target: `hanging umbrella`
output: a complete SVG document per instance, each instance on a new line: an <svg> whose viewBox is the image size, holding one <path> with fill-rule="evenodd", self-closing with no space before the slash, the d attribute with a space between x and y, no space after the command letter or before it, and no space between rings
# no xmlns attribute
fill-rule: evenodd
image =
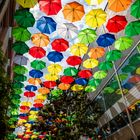
<svg viewBox="0 0 140 140"><path fill-rule="evenodd" d="M74 22L81 20L85 13L83 5L82 5L79 3L75 1L73 2L67 3L64 7L62 13L63 11L64 18L69 21Z"/></svg>
<svg viewBox="0 0 140 140"><path fill-rule="evenodd" d="M32 43L35 45L39 47L45 47L49 44L50 40L48 36L44 34L40 33L35 33L37 34L33 34L31 38Z"/></svg>
<svg viewBox="0 0 140 140"><path fill-rule="evenodd" d="M65 69L64 70L64 75L69 76L76 76L78 72L79 71L75 68L73 67L69 67Z"/></svg>
<svg viewBox="0 0 140 140"><path fill-rule="evenodd" d="M14 58L14 63L20 65L26 65L28 61L28 58L22 55L16 55Z"/></svg>
<svg viewBox="0 0 140 140"><path fill-rule="evenodd" d="M17 74L15 75L13 80L16 81L23 82L27 80L27 77L23 75L19 74Z"/></svg>
<svg viewBox="0 0 140 140"><path fill-rule="evenodd" d="M81 85L76 84L72 86L71 89L73 91L77 91L75 92L83 90L83 86Z"/></svg>
<svg viewBox="0 0 140 140"><path fill-rule="evenodd" d="M121 81L123 81L127 79L129 77L128 74L124 73L120 74L118 76ZM117 75L116 78L117 80Z"/></svg>
<svg viewBox="0 0 140 140"><path fill-rule="evenodd" d="M49 92L50 94L50 90L49 89L45 87L42 87L38 89L38 92L44 95L48 94Z"/></svg>
<svg viewBox="0 0 140 140"><path fill-rule="evenodd" d="M47 17L43 16L37 21L37 28L43 33L50 34L56 30L56 23L51 17Z"/></svg>
<svg viewBox="0 0 140 140"><path fill-rule="evenodd" d="M22 1L24 0L16 0L18 4L19 3L23 8L32 8L36 5L38 1L36 0L29 0L31 1L27 0Z"/></svg>
<svg viewBox="0 0 140 140"><path fill-rule="evenodd" d="M138 53L136 54L134 54L129 60L129 64L134 65L139 65L140 63L140 54Z"/></svg>
<svg viewBox="0 0 140 140"><path fill-rule="evenodd" d="M119 88L118 81L110 81L112 82L108 85L111 87L115 89Z"/></svg>
<svg viewBox="0 0 140 140"><path fill-rule="evenodd" d="M93 77L96 79L104 79L107 75L108 74L104 71L99 71L95 72Z"/></svg>
<svg viewBox="0 0 140 140"><path fill-rule="evenodd" d="M35 60L31 62L31 67L35 69L36 70L41 70L45 68L46 68L46 63L44 61L40 60Z"/></svg>
<svg viewBox="0 0 140 140"><path fill-rule="evenodd" d="M115 15L115 16L109 19L107 23L106 28L107 28L109 32L117 33L124 29L127 24L127 21L125 16L117 15Z"/></svg>
<svg viewBox="0 0 140 140"><path fill-rule="evenodd" d="M20 109L24 110L28 110L29 112L30 107L28 106L20 106Z"/></svg>
<svg viewBox="0 0 140 140"><path fill-rule="evenodd" d="M29 107L33 104L30 102L21 102L21 106L27 106Z"/></svg>
<svg viewBox="0 0 140 140"><path fill-rule="evenodd" d="M136 70L136 66L130 65L129 64L127 65L122 68L122 72L126 73L130 73Z"/></svg>
<svg viewBox="0 0 140 140"><path fill-rule="evenodd" d="M48 0L39 0L39 2L40 10L44 12L45 13L47 14L45 15L55 15L60 11L62 7L61 2L61 0L50 0L52 1Z"/></svg>
<svg viewBox="0 0 140 140"><path fill-rule="evenodd" d="M101 62L99 65L99 69L102 70L106 70L104 71L109 70L113 68L113 63L110 61L103 61L105 62Z"/></svg>
<svg viewBox="0 0 140 140"><path fill-rule="evenodd" d="M106 60L109 61L116 61L120 59L122 55L122 53L118 50L112 50L106 53Z"/></svg>
<svg viewBox="0 0 140 140"><path fill-rule="evenodd" d="M83 67L88 68L93 68L99 65L97 64L99 63L98 60L94 59L88 59L83 62Z"/></svg>
<svg viewBox="0 0 140 140"><path fill-rule="evenodd" d="M52 74L47 74L45 75L45 79L49 81L55 81L59 79L59 76L56 74L54 74L50 73Z"/></svg>
<svg viewBox="0 0 140 140"><path fill-rule="evenodd" d="M88 44L94 42L96 40L97 36L95 30L89 28L85 28L87 29L81 30L78 34L78 38L80 43Z"/></svg>
<svg viewBox="0 0 140 140"><path fill-rule="evenodd" d="M74 24L70 23L64 23L62 24L57 27L57 31L59 35L60 35L65 39L71 40L72 39L76 37L77 37L78 31L78 29Z"/></svg>
<svg viewBox="0 0 140 140"><path fill-rule="evenodd" d="M47 56L48 60L54 62L61 62L63 58L64 58L62 53L54 51L50 52L49 52Z"/></svg>
<svg viewBox="0 0 140 140"><path fill-rule="evenodd" d="M107 15L105 11L101 9L93 9L88 13L87 14L85 20L86 20L86 24L91 27L94 28L99 27L105 23L106 21Z"/></svg>
<svg viewBox="0 0 140 140"><path fill-rule="evenodd" d="M96 42L97 42L98 45L103 47L107 47L112 45L113 44L115 40L115 36L114 35L109 33L105 33L105 34L99 36L99 37Z"/></svg>
<svg viewBox="0 0 140 140"><path fill-rule="evenodd" d="M43 106L43 104L41 103L36 103L32 105L37 108L42 108Z"/></svg>
<svg viewBox="0 0 140 140"><path fill-rule="evenodd" d="M66 61L69 65L74 66L79 65L83 62L82 61L81 57L75 56L69 56Z"/></svg>
<svg viewBox="0 0 140 140"><path fill-rule="evenodd" d="M29 78L28 81L30 84L37 86L41 84L42 83L41 79L37 78Z"/></svg>
<svg viewBox="0 0 140 140"><path fill-rule="evenodd" d="M136 74L140 75L140 68L139 66L136 70Z"/></svg>
<svg viewBox="0 0 140 140"><path fill-rule="evenodd" d="M82 85L83 86L87 84L87 80L83 78L77 78L76 80L75 78L75 83L79 85Z"/></svg>
<svg viewBox="0 0 140 140"><path fill-rule="evenodd" d="M130 37L132 37L140 34L140 20L136 21L133 21L128 24L125 29L125 34Z"/></svg>
<svg viewBox="0 0 140 140"><path fill-rule="evenodd" d="M116 12L124 11L125 10L129 7L132 2L132 0L108 0L108 8L113 11Z"/></svg>
<svg viewBox="0 0 140 140"><path fill-rule="evenodd" d="M35 98L34 103L44 103L44 100L40 99L36 99Z"/></svg>
<svg viewBox="0 0 140 140"><path fill-rule="evenodd" d="M26 28L20 27L14 27L12 30L12 34L16 41L23 41L24 42L30 40L31 34Z"/></svg>
<svg viewBox="0 0 140 140"><path fill-rule="evenodd" d="M96 89L96 87L92 86L86 86L85 91L86 92L91 93L89 92L94 92Z"/></svg>
<svg viewBox="0 0 140 140"><path fill-rule="evenodd" d="M132 38L128 37L120 37L119 39L115 41L115 46L114 47L118 50L123 51L131 47L132 47L133 43L134 42Z"/></svg>
<svg viewBox="0 0 140 140"><path fill-rule="evenodd" d="M91 86L96 87L100 85L101 81L100 79L93 79L93 78L89 80L88 85Z"/></svg>
<svg viewBox="0 0 140 140"><path fill-rule="evenodd" d="M21 94L22 93L22 89L18 88L20 89L16 88L18 89L13 89L14 93L17 94Z"/></svg>
<svg viewBox="0 0 140 140"><path fill-rule="evenodd" d="M117 94L122 94L123 91L123 94L127 94L128 93L128 89L124 89L120 90L122 89L118 89L114 92Z"/></svg>
<svg viewBox="0 0 140 140"><path fill-rule="evenodd" d="M92 75L92 71L88 70L82 70L78 72L78 76L82 78L86 78L89 79Z"/></svg>
<svg viewBox="0 0 140 140"><path fill-rule="evenodd" d="M105 53L105 49L101 47L94 47L96 48L91 48L88 54L90 58L97 59L102 57L102 55L103 57Z"/></svg>
<svg viewBox="0 0 140 140"><path fill-rule="evenodd" d="M28 72L28 69L27 68L23 66L17 65L18 66L14 66L13 71L14 73L19 74L24 74Z"/></svg>
<svg viewBox="0 0 140 140"><path fill-rule="evenodd" d="M71 76L62 76L60 79L61 82L65 84L71 84L74 80L75 79Z"/></svg>
<svg viewBox="0 0 140 140"><path fill-rule="evenodd" d="M37 58L42 58L46 55L46 51L42 48L34 46L35 47L30 48L29 53L32 57Z"/></svg>
<svg viewBox="0 0 140 140"><path fill-rule="evenodd" d="M70 84L68 84L60 83L58 86L59 89L64 90L68 90L70 88Z"/></svg>
<svg viewBox="0 0 140 140"><path fill-rule="evenodd" d="M116 91L111 87L105 87L103 91L105 94L110 94Z"/></svg>
<svg viewBox="0 0 140 140"><path fill-rule="evenodd" d="M88 47L84 44L80 43L76 43L78 44L74 44L70 49L70 51L73 55L77 56L81 56L87 53L88 49Z"/></svg>
<svg viewBox="0 0 140 140"><path fill-rule="evenodd" d="M97 5L102 3L104 1L102 0L86 0L84 1L88 3L86 4L93 5Z"/></svg>
<svg viewBox="0 0 140 140"><path fill-rule="evenodd" d="M52 88L56 86L56 82L54 81L46 81L42 84L47 88Z"/></svg>
<svg viewBox="0 0 140 140"><path fill-rule="evenodd" d="M47 97L41 94L37 94L36 97L36 99L39 99L46 100Z"/></svg>
<svg viewBox="0 0 140 140"><path fill-rule="evenodd" d="M66 51L69 47L69 45L68 41L64 40L66 39L61 38L60 39L56 39L51 43L52 47L52 49L58 52L62 52Z"/></svg>
<svg viewBox="0 0 140 140"><path fill-rule="evenodd" d="M35 95L35 93L30 91L26 91L28 92L24 92L24 96L29 97L34 97Z"/></svg>
<svg viewBox="0 0 140 140"><path fill-rule="evenodd" d="M58 64L52 64L47 67L48 72L53 74L57 74L62 71L62 66Z"/></svg>
<svg viewBox="0 0 140 140"><path fill-rule="evenodd" d="M136 18L140 18L140 7L139 9L140 5L140 0L136 0L131 6L130 12L132 16L134 16Z"/></svg>
<svg viewBox="0 0 140 140"><path fill-rule="evenodd" d="M129 90L132 88L133 88L133 84L131 83L125 83L122 87Z"/></svg>
<svg viewBox="0 0 140 140"><path fill-rule="evenodd" d="M34 78L41 78L43 76L43 72L38 70L32 69L34 70L29 71L29 75Z"/></svg>
<svg viewBox="0 0 140 140"><path fill-rule="evenodd" d="M27 85L25 88L26 90L31 91L36 91L37 89L37 87L33 85Z"/></svg>

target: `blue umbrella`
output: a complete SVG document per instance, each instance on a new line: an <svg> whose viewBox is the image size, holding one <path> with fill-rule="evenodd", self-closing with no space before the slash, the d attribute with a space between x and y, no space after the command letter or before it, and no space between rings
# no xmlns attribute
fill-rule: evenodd
<svg viewBox="0 0 140 140"><path fill-rule="evenodd" d="M19 114L19 116L24 117L29 116L26 114Z"/></svg>
<svg viewBox="0 0 140 140"><path fill-rule="evenodd" d="M38 111L42 108L37 108L33 107L29 110L32 111Z"/></svg>
<svg viewBox="0 0 140 140"><path fill-rule="evenodd" d="M25 88L26 90L31 91L36 91L37 89L37 87L32 85L27 85Z"/></svg>
<svg viewBox="0 0 140 140"><path fill-rule="evenodd" d="M107 47L113 44L115 40L115 36L113 34L105 33L107 34L100 35L96 42L97 42L98 46Z"/></svg>
<svg viewBox="0 0 140 140"><path fill-rule="evenodd" d="M36 122L34 121L28 121L28 124L34 124Z"/></svg>
<svg viewBox="0 0 140 140"><path fill-rule="evenodd" d="M83 86L87 84L87 80L83 78L77 78L75 81L75 83L79 85L83 85Z"/></svg>
<svg viewBox="0 0 140 140"><path fill-rule="evenodd" d="M125 83L123 86L123 88L130 90L134 85L130 83Z"/></svg>
<svg viewBox="0 0 140 140"><path fill-rule="evenodd" d="M45 33L50 34L56 30L56 22L50 17L46 17L44 16L40 18L37 22L37 28L43 33Z"/></svg>
<svg viewBox="0 0 140 140"><path fill-rule="evenodd" d="M47 58L50 60L48 61L56 62L60 62L63 58L63 57L62 53L54 51L50 52L49 53L47 56Z"/></svg>
<svg viewBox="0 0 140 140"><path fill-rule="evenodd" d="M36 78L41 78L43 76L43 72L42 72L38 70L34 70L34 69L30 71L29 74L31 77Z"/></svg>

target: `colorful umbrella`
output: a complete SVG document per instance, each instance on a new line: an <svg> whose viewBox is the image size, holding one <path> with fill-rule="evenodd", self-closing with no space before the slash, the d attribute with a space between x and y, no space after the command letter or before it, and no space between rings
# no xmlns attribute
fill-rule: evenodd
<svg viewBox="0 0 140 140"><path fill-rule="evenodd" d="M105 53L105 49L101 47L94 47L96 48L91 48L88 54L90 58L97 59L102 57L102 55L103 57Z"/></svg>
<svg viewBox="0 0 140 140"><path fill-rule="evenodd" d="M97 5L102 3L104 1L102 0L86 0L84 1L88 3L86 4L93 5Z"/></svg>
<svg viewBox="0 0 140 140"><path fill-rule="evenodd" d="M63 57L64 58L62 53L54 51L50 52L49 52L47 56L48 60L54 62L58 62L62 61Z"/></svg>
<svg viewBox="0 0 140 140"><path fill-rule="evenodd" d="M43 106L43 104L41 103L36 103L32 105L37 108L42 108Z"/></svg>
<svg viewBox="0 0 140 140"><path fill-rule="evenodd" d="M36 95L36 99L39 99L46 100L46 96L39 93L39 94Z"/></svg>
<svg viewBox="0 0 140 140"><path fill-rule="evenodd" d="M117 94L123 94L121 93L126 94L128 93L128 89L124 89L120 90L122 89L118 89L114 92Z"/></svg>
<svg viewBox="0 0 140 140"><path fill-rule="evenodd" d="M119 39L115 41L115 46L114 47L118 50L123 51L131 47L132 47L133 43L134 42L132 38L128 37L120 37Z"/></svg>
<svg viewBox="0 0 140 140"><path fill-rule="evenodd" d="M57 74L62 71L62 66L58 64L52 64L47 67L48 72L53 74Z"/></svg>
<svg viewBox="0 0 140 140"><path fill-rule="evenodd" d="M28 81L30 84L37 86L41 84L42 83L41 79L37 78L29 78Z"/></svg>
<svg viewBox="0 0 140 140"><path fill-rule="evenodd" d="M68 90L70 88L70 84L68 84L60 83L58 86L59 89L64 90Z"/></svg>
<svg viewBox="0 0 140 140"><path fill-rule="evenodd" d="M31 91L36 91L37 89L37 87L33 85L27 85L25 88L26 90Z"/></svg>
<svg viewBox="0 0 140 140"><path fill-rule="evenodd" d="M21 106L29 106L29 107L33 104L30 102L21 102Z"/></svg>
<svg viewBox="0 0 140 140"><path fill-rule="evenodd" d="M44 16L40 18L37 22L37 28L43 33L45 33L50 34L56 30L56 22L50 17L46 17Z"/></svg>
<svg viewBox="0 0 140 140"><path fill-rule="evenodd" d="M109 32L117 33L124 29L127 24L127 21L125 16L117 15L109 19L107 24L106 27L107 28Z"/></svg>
<svg viewBox="0 0 140 140"><path fill-rule="evenodd" d="M41 99L36 99L35 98L34 103L43 103L45 101Z"/></svg>
<svg viewBox="0 0 140 140"><path fill-rule="evenodd" d="M75 92L83 90L83 86L81 85L76 84L72 86L71 89L73 91L77 91Z"/></svg>
<svg viewBox="0 0 140 140"><path fill-rule="evenodd" d="M132 1L133 0L108 0L108 8L113 11L116 12L118 12L126 10L130 5Z"/></svg>
<svg viewBox="0 0 140 140"><path fill-rule="evenodd" d="M110 61L103 61L105 62L101 62L99 65L99 69L102 70L106 70L104 71L112 69L113 65L114 64Z"/></svg>
<svg viewBox="0 0 140 140"><path fill-rule="evenodd" d="M129 59L129 64L134 65L139 65L140 63L140 54L138 53L134 55Z"/></svg>
<svg viewBox="0 0 140 140"><path fill-rule="evenodd" d="M96 89L96 87L92 86L86 86L85 91L86 92L91 93L89 92L94 92Z"/></svg>
<svg viewBox="0 0 140 140"><path fill-rule="evenodd" d="M130 65L129 64L127 65L122 68L122 72L126 73L130 73L136 70L136 66Z"/></svg>
<svg viewBox="0 0 140 140"><path fill-rule="evenodd" d="M17 94L21 94L22 93L22 89L18 88L20 89L16 88L18 89L13 89L14 93Z"/></svg>
<svg viewBox="0 0 140 140"><path fill-rule="evenodd" d="M75 1L73 2L68 3L64 6L63 10L63 14L65 19L69 21L74 22L81 20L84 15L85 14L83 5L82 5L79 3Z"/></svg>
<svg viewBox="0 0 140 140"><path fill-rule="evenodd" d="M79 85L82 85L83 86L87 84L87 80L83 78L77 78L76 80L75 78L75 83Z"/></svg>
<svg viewBox="0 0 140 140"><path fill-rule="evenodd" d="M37 58L42 58L46 55L46 51L42 48L34 46L35 47L30 48L29 53L32 57Z"/></svg>
<svg viewBox="0 0 140 140"><path fill-rule="evenodd" d="M136 0L131 6L130 12L132 16L134 16L136 18L140 18L140 7L139 9L140 5L140 0Z"/></svg>
<svg viewBox="0 0 140 140"><path fill-rule="evenodd" d="M79 65L83 62L82 61L81 57L75 56L69 56L66 61L69 65L74 66Z"/></svg>
<svg viewBox="0 0 140 140"><path fill-rule="evenodd" d="M107 47L112 45L113 44L115 40L115 36L114 35L109 33L105 33L105 34L99 36L99 37L96 42L97 42L98 45L103 47Z"/></svg>
<svg viewBox="0 0 140 140"><path fill-rule="evenodd" d="M41 78L43 76L43 72L38 70L37 70L34 69L30 71L29 74L31 77L36 78Z"/></svg>
<svg viewBox="0 0 140 140"><path fill-rule="evenodd" d="M61 2L61 0L50 0L52 1L48 0L39 0L39 2L40 10L47 14L48 15L55 15L60 11L62 7Z"/></svg>
<svg viewBox="0 0 140 140"><path fill-rule="evenodd" d="M14 63L20 65L26 65L28 61L28 58L22 55L16 55L14 58Z"/></svg>
<svg viewBox="0 0 140 140"><path fill-rule="evenodd" d="M45 79L49 81L55 81L59 79L59 76L57 74L51 73L52 74L47 74L45 75Z"/></svg>
<svg viewBox="0 0 140 140"><path fill-rule="evenodd" d="M24 96L29 97L34 97L35 95L35 93L30 91L26 91L28 92L24 92Z"/></svg>
<svg viewBox="0 0 140 140"><path fill-rule="evenodd" d="M88 28L85 29L80 31L78 35L79 42L82 43L87 44L91 43L95 41L97 37L95 30Z"/></svg>
<svg viewBox="0 0 140 140"><path fill-rule="evenodd" d="M129 78L128 82L131 83L135 83L133 84L140 82L140 76L136 75L132 76L131 78Z"/></svg>
<svg viewBox="0 0 140 140"><path fill-rule="evenodd" d="M28 72L28 69L27 68L23 66L17 65L18 66L14 66L13 71L18 74L24 74Z"/></svg>
<svg viewBox="0 0 140 140"><path fill-rule="evenodd" d="M27 77L23 75L19 74L21 75L17 74L15 75L13 80L16 81L23 82L27 80Z"/></svg>
<svg viewBox="0 0 140 140"><path fill-rule="evenodd" d="M35 60L31 62L31 67L37 70L41 70L45 68L46 67L46 63L40 60Z"/></svg>
<svg viewBox="0 0 140 140"><path fill-rule="evenodd" d="M88 47L84 44L80 43L76 43L78 44L74 44L70 49L70 51L73 55L77 56L81 56L87 53Z"/></svg>
<svg viewBox="0 0 140 140"><path fill-rule="evenodd" d="M105 87L103 91L104 91L105 94L110 94L114 92L115 92L114 88L110 87Z"/></svg>
<svg viewBox="0 0 140 140"><path fill-rule="evenodd" d="M71 76L62 76L60 79L61 82L65 84L71 84L74 80L75 79Z"/></svg>
<svg viewBox="0 0 140 140"><path fill-rule="evenodd" d="M100 79L93 79L93 78L89 80L88 85L91 86L96 87L100 85L101 81Z"/></svg>
<svg viewBox="0 0 140 140"><path fill-rule="evenodd" d="M52 88L56 86L56 82L54 81L46 81L42 84L47 88Z"/></svg>
<svg viewBox="0 0 140 140"><path fill-rule="evenodd" d="M42 87L38 89L38 92L44 95L50 93L50 90L49 89L45 87Z"/></svg>
<svg viewBox="0 0 140 140"><path fill-rule="evenodd" d="M92 75L92 71L88 70L82 70L78 72L78 76L82 78L87 78L87 79L91 77Z"/></svg>
<svg viewBox="0 0 140 140"><path fill-rule="evenodd" d="M107 75L108 74L104 71L99 71L95 72L93 77L96 79L104 79Z"/></svg>
<svg viewBox="0 0 140 140"><path fill-rule="evenodd" d="M50 41L49 37L47 35L40 33L35 33L37 34L33 34L33 36L31 38L33 44L39 47L44 47L48 45Z"/></svg>
<svg viewBox="0 0 140 140"><path fill-rule="evenodd" d="M73 67L69 67L65 69L64 70L64 75L69 76L76 76L78 72L79 71L75 68Z"/></svg>
<svg viewBox="0 0 140 140"><path fill-rule="evenodd" d="M136 70L136 74L140 75L140 68L139 66Z"/></svg>
<svg viewBox="0 0 140 140"><path fill-rule="evenodd" d="M88 13L87 13L86 17L85 21L86 19L86 24L91 27L94 28L99 27L105 23L106 21L107 16L106 12L101 9L93 9Z"/></svg>
<svg viewBox="0 0 140 140"><path fill-rule="evenodd" d="M83 62L83 67L88 68L93 68L99 65L97 64L99 63L98 60L94 59L88 59Z"/></svg>
<svg viewBox="0 0 140 140"><path fill-rule="evenodd" d="M129 77L128 74L124 73L120 74L118 76L121 81L125 80ZM117 75L116 78L117 80Z"/></svg>
<svg viewBox="0 0 140 140"><path fill-rule="evenodd" d="M58 52L62 52L66 51L69 47L69 45L68 41L64 40L66 39L61 38L60 39L56 39L51 43L52 47L52 49Z"/></svg>
<svg viewBox="0 0 140 140"><path fill-rule="evenodd" d="M109 61L116 61L120 59L122 55L122 53L118 50L111 50L111 51L106 53L106 60Z"/></svg>
<svg viewBox="0 0 140 140"><path fill-rule="evenodd" d="M36 5L38 1L36 0L29 0L31 1L27 0L22 1L24 0L16 0L18 4L19 3L23 8L32 8Z"/></svg>

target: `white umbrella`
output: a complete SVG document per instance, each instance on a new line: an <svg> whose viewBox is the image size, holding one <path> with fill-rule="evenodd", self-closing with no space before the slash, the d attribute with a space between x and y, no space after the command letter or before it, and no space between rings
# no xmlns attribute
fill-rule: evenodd
<svg viewBox="0 0 140 140"><path fill-rule="evenodd" d="M26 65L28 60L28 58L22 55L16 55L14 58L14 63L20 65Z"/></svg>

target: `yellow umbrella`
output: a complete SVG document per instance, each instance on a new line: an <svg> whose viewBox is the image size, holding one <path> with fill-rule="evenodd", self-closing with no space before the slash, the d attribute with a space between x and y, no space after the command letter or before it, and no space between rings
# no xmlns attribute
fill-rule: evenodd
<svg viewBox="0 0 140 140"><path fill-rule="evenodd" d="M38 114L38 111L31 111L29 113L32 115L36 114L34 115Z"/></svg>
<svg viewBox="0 0 140 140"><path fill-rule="evenodd" d="M117 89L115 93L118 94L122 94L122 92L123 90L123 94L127 94L128 93L128 89L122 89L122 90L121 92L121 89Z"/></svg>
<svg viewBox="0 0 140 140"><path fill-rule="evenodd" d="M46 100L47 97L42 95L43 94L37 94L36 97L38 99Z"/></svg>
<svg viewBox="0 0 140 140"><path fill-rule="evenodd" d="M42 80L41 82L41 79L37 78L29 78L28 81L30 84L36 85L36 86L41 84Z"/></svg>
<svg viewBox="0 0 140 140"><path fill-rule="evenodd" d="M47 69L48 69L48 72L53 74L57 74L62 71L62 66L58 64L53 64L49 65Z"/></svg>
<svg viewBox="0 0 140 140"><path fill-rule="evenodd" d="M93 5L97 5L102 3L104 1L102 0L86 0L84 1L88 3L86 4Z"/></svg>
<svg viewBox="0 0 140 140"><path fill-rule="evenodd" d="M88 68L93 68L99 65L97 64L99 63L98 60L94 59L90 58L92 59L88 59L83 62L83 67Z"/></svg>
<svg viewBox="0 0 140 140"><path fill-rule="evenodd" d="M58 78L58 75L54 74L50 73L52 74L47 74L45 75L45 79L49 81L54 81L58 80L59 76Z"/></svg>
<svg viewBox="0 0 140 140"><path fill-rule="evenodd" d="M30 102L21 102L21 106L31 106L33 104Z"/></svg>
<svg viewBox="0 0 140 140"><path fill-rule="evenodd" d="M35 6L37 4L38 0L16 0L18 4L19 3L23 8L31 8Z"/></svg>
<svg viewBox="0 0 140 140"><path fill-rule="evenodd" d="M89 26L94 28L99 27L106 22L107 15L106 12L101 9L95 9L91 10L86 16L86 20L85 18L86 21L86 24Z"/></svg>
<svg viewBox="0 0 140 140"><path fill-rule="evenodd" d="M34 139L38 138L38 136L36 135L32 135L31 138Z"/></svg>
<svg viewBox="0 0 140 140"><path fill-rule="evenodd" d="M81 56L87 53L88 47L84 44L80 43L76 43L78 44L74 44L70 49L70 51L73 55L80 56Z"/></svg>
<svg viewBox="0 0 140 140"><path fill-rule="evenodd" d="M79 91L83 90L83 86L76 84L74 85L70 88L74 91Z"/></svg>
<svg viewBox="0 0 140 140"><path fill-rule="evenodd" d="M27 122L24 126L29 129L30 129L32 125L28 123Z"/></svg>
<svg viewBox="0 0 140 140"><path fill-rule="evenodd" d="M140 68L139 66L136 70L136 74L140 75Z"/></svg>

